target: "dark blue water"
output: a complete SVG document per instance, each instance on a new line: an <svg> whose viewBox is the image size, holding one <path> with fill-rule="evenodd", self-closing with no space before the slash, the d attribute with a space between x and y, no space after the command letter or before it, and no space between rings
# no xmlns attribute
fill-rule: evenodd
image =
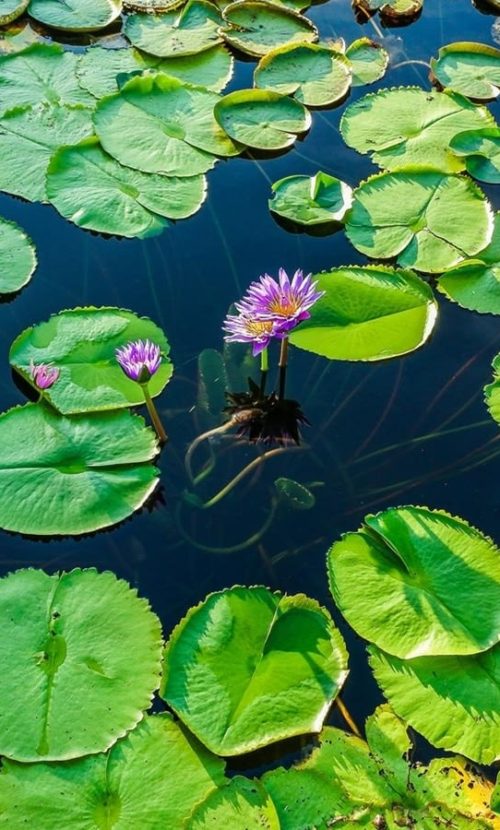
<svg viewBox="0 0 500 830"><path fill-rule="evenodd" d="M166 634L191 605L199 602L207 593L233 584L262 584L291 593L306 592L333 610L326 583L325 560L326 549L341 533L357 527L365 513L405 502L441 508L464 517L488 534L500 538L498 479L500 433L484 407L482 387L491 379L490 360L500 349L500 333L497 318L468 312L440 297L440 317L433 337L421 351L402 359L378 364L333 363L296 351L291 356L290 393L301 401L312 424L306 431L304 448L274 457L258 478L250 478L218 506L203 512L184 504L183 454L198 430L191 411L196 399L197 356L202 349L222 347L221 324L228 307L261 272L276 273L278 266L315 272L334 266L365 261L340 233L322 238L288 232L275 222L267 208L271 182L286 175L324 170L354 185L374 170L369 161L345 147L338 133L341 108L314 113L311 133L286 154L270 160L235 159L219 163L209 177L209 198L199 214L148 241L108 240L75 228L50 208L0 195L0 215L19 221L37 244L40 265L33 281L15 301L0 306L0 406L3 410L26 400L12 381L7 359L10 342L25 327L62 309L79 305L117 305L151 317L163 326L170 340L177 373L159 403L171 440L161 458L162 480L161 499L119 527L84 539L39 541L2 533L0 555L3 572L31 564L53 570L88 565L112 570L136 585L162 619ZM364 34L380 40L390 52L393 67L382 81L369 89L409 84L428 87L428 70L417 61L428 61L441 45L457 40L475 40L493 44L496 15L482 13L470 0L426 0L422 17L407 27L383 28L378 18L361 26L355 22L350 0L333 0L309 10L324 37L343 37L347 43ZM314 484L315 508L299 512L282 506L260 542L226 556L205 549L239 545L265 523L273 494L273 481L279 475ZM363 643L338 619L351 653L351 674L344 693L346 703L360 722L381 699L366 666ZM208 498L255 456L254 448L215 445L218 467L199 495ZM251 86L254 63L240 63L231 86ZM351 101L368 90L354 90ZM500 207L492 188L488 196Z"/></svg>

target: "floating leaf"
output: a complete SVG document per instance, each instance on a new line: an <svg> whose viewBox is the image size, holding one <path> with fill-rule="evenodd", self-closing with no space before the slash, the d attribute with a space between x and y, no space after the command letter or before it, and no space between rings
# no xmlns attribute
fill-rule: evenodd
<svg viewBox="0 0 500 830"><path fill-rule="evenodd" d="M432 291L426 283L411 272L380 266L352 266L339 268L316 275L318 286L325 294L311 310L311 317L291 333L290 339L295 346L335 360L377 360L390 358L410 352L422 345L430 335L436 319L437 307Z"/></svg>
<svg viewBox="0 0 500 830"><path fill-rule="evenodd" d="M467 655L486 650L500 640L500 577L498 566L500 552L493 542L461 519L452 517L444 512L409 506L389 509L376 515L367 515L359 532L347 534L329 550L328 561L330 588L338 608L358 634L389 653L401 658L410 658L428 655Z"/></svg>
<svg viewBox="0 0 500 830"><path fill-rule="evenodd" d="M478 654L461 656L421 657L410 660L405 660L386 654L374 646L369 647L370 663L376 679L397 714L436 747L460 753L477 762L489 764L500 758L500 644L491 649ZM391 625L395 619L391 615Z"/></svg>
<svg viewBox="0 0 500 830"><path fill-rule="evenodd" d="M94 308L89 307L62 311L54 315L47 321L28 328L19 335L11 346L9 357L11 365L32 385L30 364L52 363L61 371L57 382L42 393L52 406L64 414L111 410L143 404L144 398L140 385L126 376L116 360L115 350L131 341L148 339L160 347L162 355L162 363L147 385L152 398L161 393L174 371L169 356L169 344L162 330L149 319L127 310L111 307Z"/></svg>
<svg viewBox="0 0 500 830"><path fill-rule="evenodd" d="M289 478L281 477L276 479L274 483L277 490L282 499L293 509L298 510L308 510L314 507L316 499L313 493L307 487Z"/></svg>
<svg viewBox="0 0 500 830"><path fill-rule="evenodd" d="M270 89L285 95L292 95L299 101L308 106L323 106L337 102L344 98L350 88L351 80L350 63L344 55L325 46L312 43L302 43L297 45L290 44L268 52L260 61L254 72L254 82L256 87L263 89Z"/></svg>
<svg viewBox="0 0 500 830"><path fill-rule="evenodd" d="M496 184L500 183L500 127L491 127L480 130L465 131L454 137L450 143L451 150L458 156L464 158L467 172L479 181Z"/></svg>
<svg viewBox="0 0 500 830"><path fill-rule="evenodd" d="M224 755L238 755L295 735L319 731L332 700L337 694L347 675L347 654L343 640L327 612L314 601L302 595L284 596L261 587L250 588L236 587L209 596L201 605L191 609L174 631L167 645L161 695L191 731L212 751Z"/></svg>
<svg viewBox="0 0 500 830"><path fill-rule="evenodd" d="M206 801L197 808L185 826L185 830L213 830L213 828L233 828L239 830L246 828L259 828L259 830L281 830L281 825L271 798L262 785L257 781L252 781L241 776L236 776L223 788L213 791L208 797Z"/></svg>
<svg viewBox="0 0 500 830"><path fill-rule="evenodd" d="M64 4L59 0L31 0L29 7L29 15L40 23L58 29L71 32L82 32L93 31L105 28L118 18L122 10L121 0L64 0Z"/></svg>
<svg viewBox="0 0 500 830"><path fill-rule="evenodd" d="M0 605L4 635L0 647L4 678L0 690L1 754L18 761L66 760L106 750L140 722L159 682L162 644L160 623L146 601L138 598L136 592L110 572L98 573L93 568L49 575L40 570L26 569L12 573L0 581ZM47 416L48 411L37 405L28 405L0 417L4 443L21 448L11 453L12 461L28 460L41 426L37 413ZM72 497L78 499L77 491L67 485L65 502L62 488L58 497L54 488L45 501L45 510L62 514L71 510ZM30 513L28 482L21 482L21 475L34 476L33 470L18 471L18 485L22 488L25 513ZM50 413L45 421L46 428L60 419ZM7 438L5 427L9 418L15 431ZM2 475L2 508L3 513L5 476ZM137 417L120 413L120 421ZM26 424L34 416L31 434ZM6 453L2 448L2 473Z"/></svg>
<svg viewBox="0 0 500 830"><path fill-rule="evenodd" d="M434 77L442 86L477 100L489 100L497 97L500 90L500 50L480 43L466 42L457 42L439 48L438 57L431 60L431 70Z"/></svg>
<svg viewBox="0 0 500 830"><path fill-rule="evenodd" d="M119 93L102 99L97 105L94 121L97 134L105 150L122 164L144 172L183 176L191 176L208 171L216 161L215 155L230 156L239 154L242 148L236 145L219 126L214 117L214 106L221 97L205 88L186 85L174 78L159 74L154 76L133 78L122 87Z"/></svg>
<svg viewBox="0 0 500 830"><path fill-rule="evenodd" d="M311 124L311 116L304 106L294 99L267 90L250 89L236 91L225 96L216 104L214 111L216 119L225 132L235 141L253 148L269 151L287 148L293 144L298 134L306 132Z"/></svg>
<svg viewBox="0 0 500 830"><path fill-rule="evenodd" d="M272 185L273 195L268 204L271 211L297 224L308 226L342 221L352 202L352 189L344 182L323 172L319 172L314 176L294 175L279 180Z"/></svg>
<svg viewBox="0 0 500 830"><path fill-rule="evenodd" d="M6 294L18 291L29 282L37 264L36 253L33 243L22 229L16 223L0 218L0 294Z"/></svg>
<svg viewBox="0 0 500 830"><path fill-rule="evenodd" d="M74 535L91 532L120 522L143 505L158 484L158 472L150 462L158 452L153 430L145 427L143 419L126 411L65 418L44 405L29 404L9 411L0 415L0 468L1 476L0 495L0 528L9 531L40 536L57 535Z"/></svg>
<svg viewBox="0 0 500 830"><path fill-rule="evenodd" d="M222 22L222 18L216 6L205 0L190 0L182 10L176 10L162 14L139 14L128 16L123 32L133 45L147 53L159 57L173 57L194 55L211 48L222 40L219 30Z"/></svg>
<svg viewBox="0 0 500 830"><path fill-rule="evenodd" d="M2 26L6 25L20 17L26 10L29 4L30 0L0 0L0 25Z"/></svg>
<svg viewBox="0 0 500 830"><path fill-rule="evenodd" d="M493 382L485 387L485 393L486 403L493 418L500 424L500 354L494 358L493 364L494 375Z"/></svg>
<svg viewBox="0 0 500 830"><path fill-rule="evenodd" d="M0 55L6 55L21 51L31 44L43 41L43 35L35 30L27 19L23 17L3 28L2 37L0 40Z"/></svg>
<svg viewBox="0 0 500 830"><path fill-rule="evenodd" d="M452 152L449 145L453 137L463 131L494 126L494 119L485 107L478 107L459 94L443 92L429 92L416 87L403 87L383 90L368 94L349 106L342 117L340 127L345 143L361 153L371 153L373 161L381 167L391 170L415 164L424 164L446 172L457 172L464 169L465 163Z"/></svg>
<svg viewBox="0 0 500 830"><path fill-rule="evenodd" d="M500 213L495 215L495 229L491 243L472 260L467 260L443 274L438 280L437 288L449 298L465 308L482 313L500 314Z"/></svg>
<svg viewBox="0 0 500 830"><path fill-rule="evenodd" d="M231 3L223 10L223 18L226 25L221 29L221 33L226 41L232 46L244 53L254 57L262 57L270 51L286 44L312 42L318 40L318 31L311 21L293 10L277 4L263 0L245 0Z"/></svg>
<svg viewBox="0 0 500 830"><path fill-rule="evenodd" d="M148 717L123 740L119 741L107 754L95 755L68 763L46 763L24 764L3 760L0 781L0 800L2 804L2 823L11 830L23 830L27 822L38 830L93 830L112 826L114 830L151 830L180 828L198 802L202 801L214 787L223 785L224 762L211 755L165 713ZM142 651L137 660L139 667L143 665ZM125 644L119 643L118 652L122 652ZM130 629L127 625L125 632L130 638Z"/></svg>
<svg viewBox="0 0 500 830"><path fill-rule="evenodd" d="M183 0L123 0L123 6L126 11L154 13L159 13L166 12L183 4Z"/></svg>
<svg viewBox="0 0 500 830"><path fill-rule="evenodd" d="M352 75L352 86L355 87L371 84L381 79L384 75L389 63L389 53L379 44L367 37L363 37L353 41L347 49L345 54L350 63Z"/></svg>
<svg viewBox="0 0 500 830"><path fill-rule="evenodd" d="M419 14L423 5L423 0L354 0L355 7L366 12L371 13L379 11L382 16L392 20L399 21L412 18Z"/></svg>
<svg viewBox="0 0 500 830"><path fill-rule="evenodd" d="M430 168L419 167L374 175L360 185L354 192L354 201L346 223L346 234L356 249L370 257L385 259L396 257L400 265L431 273L439 273L475 255L491 241L494 223L492 209L483 192L468 178L447 175Z"/></svg>

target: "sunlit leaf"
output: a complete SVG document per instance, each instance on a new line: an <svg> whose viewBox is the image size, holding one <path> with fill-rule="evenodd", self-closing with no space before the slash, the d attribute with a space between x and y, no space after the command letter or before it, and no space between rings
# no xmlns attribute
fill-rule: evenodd
<svg viewBox="0 0 500 830"><path fill-rule="evenodd" d="M0 294L8 294L19 290L28 283L35 270L37 263L35 247L24 231L16 224L0 217Z"/></svg>
<svg viewBox="0 0 500 830"><path fill-rule="evenodd" d="M354 0L355 7L366 12L371 13L379 11L382 16L387 18L396 22L413 18L421 11L424 0Z"/></svg>
<svg viewBox="0 0 500 830"><path fill-rule="evenodd" d="M63 0L31 0L29 7L29 14L40 23L61 30L73 32L84 32L97 30L105 28L118 18L122 9L121 0Z"/></svg>
<svg viewBox="0 0 500 830"><path fill-rule="evenodd" d="M349 61L344 55L326 46L310 43L290 44L268 52L260 61L254 72L255 87L273 90L279 93L293 96L307 106L325 106L342 100L349 90L351 82L351 74Z"/></svg>
<svg viewBox="0 0 500 830"><path fill-rule="evenodd" d="M259 828L259 830L281 830L282 826L279 820L273 803L269 795L260 783L237 775L223 788L213 791L204 803L199 806L185 825L185 830L214 830L214 828L232 828L232 830L244 830L244 828Z"/></svg>
<svg viewBox="0 0 500 830"><path fill-rule="evenodd" d="M25 12L29 4L29 0L0 0L0 25L3 26L15 20Z"/></svg>
<svg viewBox="0 0 500 830"><path fill-rule="evenodd" d="M222 129L235 141L253 148L272 151L291 146L297 138L297 134L307 132L311 123L311 116L304 106L294 99L270 91L257 89L237 90L225 96L216 104L214 114Z"/></svg>
<svg viewBox="0 0 500 830"><path fill-rule="evenodd" d="M352 202L352 190L346 183L323 172L319 172L311 177L300 175L289 176L276 182L272 185L273 195L268 204L271 211L297 224L308 226L329 223L341 223Z"/></svg>
<svg viewBox="0 0 500 830"><path fill-rule="evenodd" d="M350 44L345 53L351 65L352 79L352 86L354 87L372 84L383 77L389 64L389 54L380 44L366 37L361 37Z"/></svg>
<svg viewBox="0 0 500 830"><path fill-rule="evenodd" d="M500 50L484 44L471 42L459 42L446 45L439 49L438 57L431 60L431 70L433 75L442 87L448 88L474 99L489 100L497 97L499 93L500 81Z"/></svg>
<svg viewBox="0 0 500 830"><path fill-rule="evenodd" d="M500 353L494 358L493 365L494 374L493 377L493 382L489 384L485 387L485 397L488 408L493 418L500 424Z"/></svg>
<svg viewBox="0 0 500 830"><path fill-rule="evenodd" d="M262 57L272 50L288 44L307 42L315 42L318 38L318 31L310 20L293 10L280 5L262 0L245 0L241 2L234 2L225 7L223 14L225 24L221 30L224 39L232 46L244 53L254 57Z"/></svg>
<svg viewBox="0 0 500 830"><path fill-rule="evenodd" d="M138 14L129 16L125 22L124 33L134 46L151 55L172 58L182 56L195 55L220 43L222 39L219 33L222 18L216 6L206 0L190 0L184 8L161 14Z"/></svg>
<svg viewBox="0 0 500 830"><path fill-rule="evenodd" d="M480 181L495 184L500 183L500 127L490 127L479 130L466 131L455 136L450 143L451 150L458 156L464 159L467 172L476 179Z"/></svg>

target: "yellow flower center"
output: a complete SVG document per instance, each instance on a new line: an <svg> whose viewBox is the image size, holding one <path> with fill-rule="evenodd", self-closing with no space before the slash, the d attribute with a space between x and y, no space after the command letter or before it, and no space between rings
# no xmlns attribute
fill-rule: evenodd
<svg viewBox="0 0 500 830"><path fill-rule="evenodd" d="M258 336L268 334L272 332L273 326L272 321L261 321L251 320L246 323L247 330L250 335Z"/></svg>
<svg viewBox="0 0 500 830"><path fill-rule="evenodd" d="M274 314L285 317L291 317L298 311L299 306L296 300L292 298L286 300L284 298L280 299L274 300L269 304L269 311Z"/></svg>

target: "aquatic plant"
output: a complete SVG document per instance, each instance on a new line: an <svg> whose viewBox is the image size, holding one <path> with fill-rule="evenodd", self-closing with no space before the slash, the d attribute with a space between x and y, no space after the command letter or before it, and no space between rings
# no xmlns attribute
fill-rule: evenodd
<svg viewBox="0 0 500 830"><path fill-rule="evenodd" d="M43 390L51 387L57 380L59 378L60 372L58 368L50 364L46 363L36 364L31 360L30 367L30 371L31 377L35 385L38 389Z"/></svg>
<svg viewBox="0 0 500 830"><path fill-rule="evenodd" d="M37 266L37 258L34 244L27 235L16 223L0 218L0 294L10 294L21 290L30 280L34 273Z"/></svg>
<svg viewBox="0 0 500 830"><path fill-rule="evenodd" d="M130 342L115 351L117 361L127 377L139 384L142 390L147 408L159 439L162 444L167 441L167 436L148 389L150 381L160 367L162 359L161 349L159 345L148 340L139 340Z"/></svg>

